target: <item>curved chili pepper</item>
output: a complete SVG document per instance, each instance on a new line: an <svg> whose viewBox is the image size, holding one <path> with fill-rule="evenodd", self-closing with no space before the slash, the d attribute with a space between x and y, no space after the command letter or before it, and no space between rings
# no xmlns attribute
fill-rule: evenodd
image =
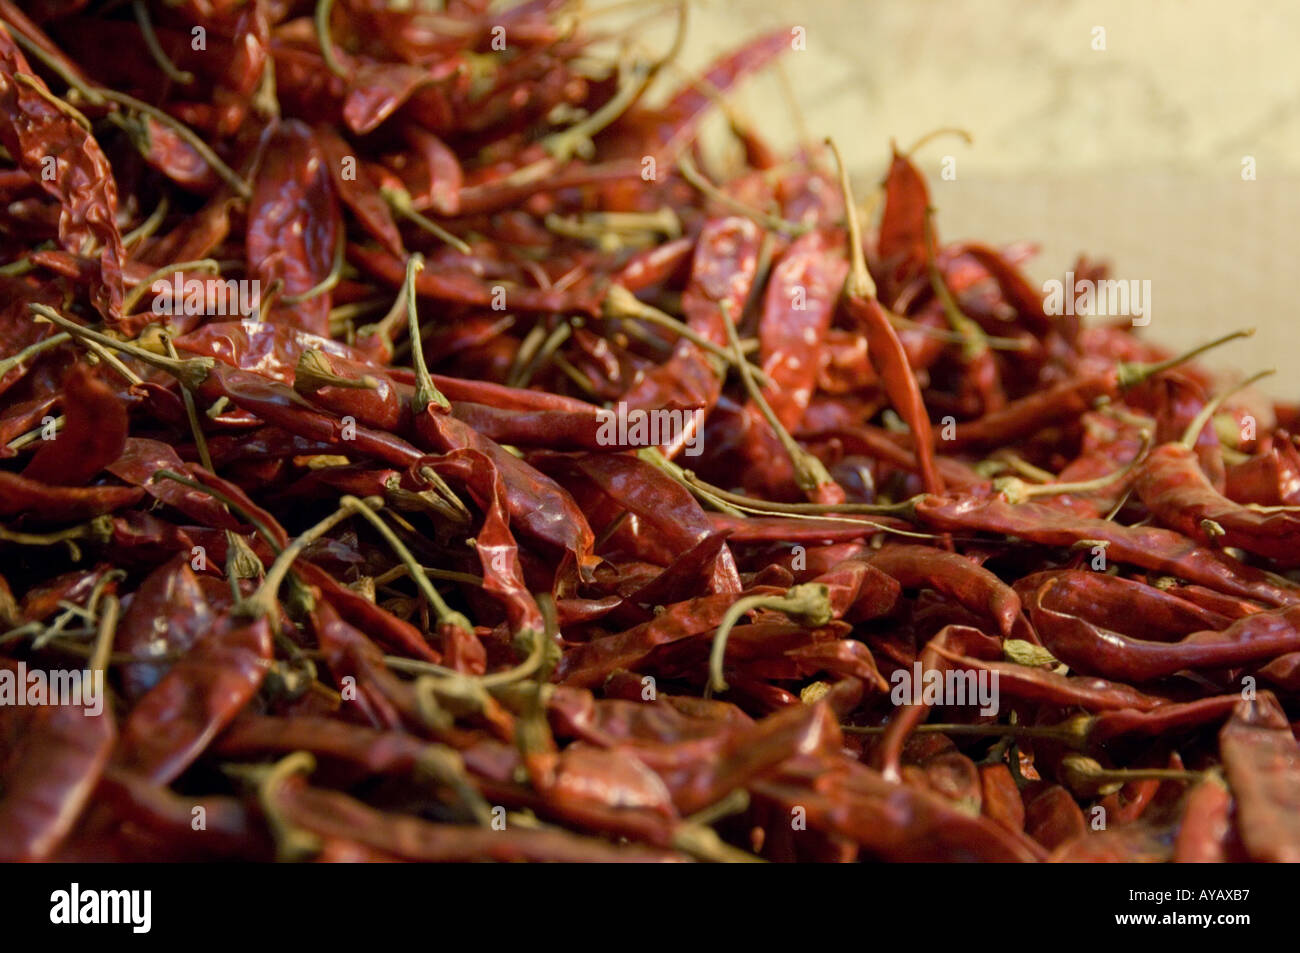
<svg viewBox="0 0 1300 953"><path fill-rule="evenodd" d="M324 167L327 161L309 127L292 119L278 125L271 135L250 202L246 240L248 271L261 281L262 293L270 296L272 283L282 282L283 292L265 319L289 323L316 334L327 335L331 295L326 290L289 305L286 298L307 296L330 275L342 225L329 171Z"/></svg>
<svg viewBox="0 0 1300 953"><path fill-rule="evenodd" d="M1178 533L1158 528L1124 526L1106 520L1077 518L1044 505L1031 503L1011 504L995 498L951 500L928 497L916 502L916 515L927 525L946 532L979 531L1013 536L1042 545L1067 547L1095 541L1104 548L1108 559L1175 576L1226 593L1275 605L1289 605L1300 601L1300 590L1287 580L1243 564L1223 554L1197 546Z"/></svg>
<svg viewBox="0 0 1300 953"><path fill-rule="evenodd" d="M1219 734L1220 751L1237 808L1237 831L1251 859L1270 862L1294 862L1300 858L1300 833L1297 829L1297 776L1300 771L1300 747L1276 698L1266 691L1251 701L1241 701L1229 722Z"/></svg>
<svg viewBox="0 0 1300 953"><path fill-rule="evenodd" d="M683 295L682 306L689 328L721 347L728 343L725 314L740 315L757 273L761 230L748 219L733 217L708 222L702 230L695 246L690 283ZM629 410L646 410L669 405L703 407L706 413L716 405L723 384L706 354L692 340L680 339L670 359L633 384L622 397ZM695 436L694 416L664 449L667 457L676 457Z"/></svg>
<svg viewBox="0 0 1300 953"><path fill-rule="evenodd" d="M1216 491L1205 476L1195 452L1180 444L1166 443L1152 450L1137 471L1133 488L1160 523L1202 543L1231 546L1293 565L1300 556L1294 542L1300 531L1300 515L1290 512L1261 512L1233 502Z"/></svg>
<svg viewBox="0 0 1300 953"><path fill-rule="evenodd" d="M34 72L4 25L0 25L0 101L6 119L0 123L0 139L14 160L60 204L59 239L63 249L75 254L99 254L99 272L93 297L98 311L110 322L120 318L123 299L122 270L126 255L116 221L117 191L112 169L95 139L68 114L52 105L53 95ZM56 174L52 177L45 175L45 161L57 149Z"/></svg>
<svg viewBox="0 0 1300 953"><path fill-rule="evenodd" d="M1009 636L1021 611L1020 598L993 573L958 554L913 545L891 545L868 557L870 564L895 579L905 588L933 588L955 599L961 604L995 620L1004 636Z"/></svg>
<svg viewBox="0 0 1300 953"><path fill-rule="evenodd" d="M0 764L4 765L3 790L0 794L0 856L9 861L40 861L49 859L69 833L92 794L111 753L116 736L115 720L103 697L104 708L98 713L92 713L87 704L66 704L38 705L22 729L21 737L0 737L11 742L0 754ZM18 718L18 706L4 706L9 719Z"/></svg>
<svg viewBox="0 0 1300 953"><path fill-rule="evenodd" d="M65 486L76 486L86 484L121 454L128 432L127 411L115 393L88 367L78 364L66 379L62 400L66 423L54 440L44 442L22 472L23 478Z"/></svg>
<svg viewBox="0 0 1300 953"><path fill-rule="evenodd" d="M1150 681L1184 669L1219 668L1237 664L1263 661L1284 653L1300 650L1300 605L1259 613L1236 621L1226 629L1195 632L1176 642L1153 642L1124 636L1093 624L1083 617L1092 599L1075 579L1057 578L1046 581L1029 603L1030 615L1046 647L1059 659L1079 670L1135 682Z"/></svg>
<svg viewBox="0 0 1300 953"><path fill-rule="evenodd" d="M250 621L225 612L197 640L194 645L136 705L123 722L115 762L163 785L175 779L191 764L255 694L264 677L272 655L270 623L264 616Z"/></svg>

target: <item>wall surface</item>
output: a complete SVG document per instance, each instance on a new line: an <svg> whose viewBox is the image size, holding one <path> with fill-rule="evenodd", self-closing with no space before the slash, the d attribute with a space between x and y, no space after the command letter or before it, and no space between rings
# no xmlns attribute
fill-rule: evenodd
<svg viewBox="0 0 1300 953"><path fill-rule="evenodd" d="M680 65L693 70L758 33L784 26L802 28L806 48L785 54L782 69L798 106L798 119L777 72L770 72L743 86L733 101L777 145L793 147L804 129L813 140L835 134L864 189L885 172L891 138L904 148L933 128L960 125L975 137L971 147L952 137L937 139L918 153L918 163L929 177L941 236L1004 242L1028 239L1038 243L1042 253L1028 268L1037 281L1062 276L1080 252L1110 261L1113 277L1151 281L1151 336L1175 347L1236 327L1255 326L1257 335L1217 354L1212 364L1235 375L1275 366L1280 372L1265 389L1300 400L1300 348L1295 347L1296 258L1300 252L1300 3L1270 0L819 0L796 5L759 0L695 0ZM944 156L955 159L955 180L940 179ZM1242 178L1247 157L1253 160L1254 179ZM645 30L649 49L664 33Z"/></svg>

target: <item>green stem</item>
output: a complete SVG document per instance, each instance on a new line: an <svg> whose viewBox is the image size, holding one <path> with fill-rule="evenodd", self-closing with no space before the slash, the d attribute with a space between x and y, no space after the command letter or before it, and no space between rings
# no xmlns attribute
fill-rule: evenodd
<svg viewBox="0 0 1300 953"><path fill-rule="evenodd" d="M147 6L142 0L133 0L133 11L147 49L151 57L168 78L182 85L191 85L195 78L192 73L178 68L163 50L154 30Z"/></svg>
<svg viewBox="0 0 1300 953"><path fill-rule="evenodd" d="M323 59L328 70L336 76L344 79L348 78L348 74L339 61L334 49L330 31L330 21L334 0L318 0L314 13L314 27Z"/></svg>
<svg viewBox="0 0 1300 953"><path fill-rule="evenodd" d="M337 524L351 517L361 507L369 511L364 502L354 497L344 496L340 508L301 534L279 553L254 594L237 605L234 610L245 617L257 617L274 618L278 609L277 594L293 563L306 547L320 538ZM376 505L382 506L382 502L376 501Z"/></svg>
<svg viewBox="0 0 1300 953"><path fill-rule="evenodd" d="M381 187L381 194L395 212L464 254L469 255L472 251L471 247L463 240L427 217L414 208L410 194L403 189L391 186Z"/></svg>
<svg viewBox="0 0 1300 953"><path fill-rule="evenodd" d="M1237 385L1219 394L1205 404L1189 424L1183 434L1181 440L1182 445L1189 450L1193 448L1201 432L1223 403L1227 399L1261 379L1277 372L1273 368L1256 373Z"/></svg>
<svg viewBox="0 0 1300 953"><path fill-rule="evenodd" d="M783 595L758 595L743 597L730 606L717 628L712 646L709 665L711 691L725 692L729 688L723 674L726 645L730 632L742 616L757 609L776 610L814 626L822 626L831 621L832 615L828 585L817 583L805 583L791 588Z"/></svg>
<svg viewBox="0 0 1300 953"><path fill-rule="evenodd" d="M286 295L281 298L283 304L291 306L307 301L330 291L337 286L341 279L345 261L346 233L341 226L338 231L335 249L330 271L324 279L307 291L297 295Z"/></svg>
<svg viewBox="0 0 1300 953"><path fill-rule="evenodd" d="M220 273L220 264L212 259L201 259L171 264L158 269L136 285L125 297L122 306L124 313L130 313L143 296L151 290L154 283L165 278L188 271L217 277Z"/></svg>
<svg viewBox="0 0 1300 953"><path fill-rule="evenodd" d="M60 332L28 346L11 356L0 361L0 379L19 366L44 352L71 340L71 336L65 332Z"/></svg>
<svg viewBox="0 0 1300 953"><path fill-rule="evenodd" d="M215 473L215 469L192 392L186 388L180 388L181 396L190 425L201 464L207 471ZM170 358L179 361L179 356L170 335L165 334L163 340Z"/></svg>
<svg viewBox="0 0 1300 953"><path fill-rule="evenodd" d="M752 220L766 229L793 237L798 237L811 231L812 226L787 220L776 215L764 212L734 198L709 181L699 170L689 156L684 153L677 158L677 170L688 183L707 197L731 210Z"/></svg>
<svg viewBox="0 0 1300 953"><path fill-rule="evenodd" d="M414 556L393 531L372 509L355 496L344 496L340 502L345 506L349 506L359 515L366 519L383 537L406 567L411 578L429 605L434 611L439 623L452 625L468 633L473 633L473 627L464 615L451 609L434 587Z"/></svg>
<svg viewBox="0 0 1300 953"><path fill-rule="evenodd" d="M188 478L171 470L163 469L156 472L151 479L167 479L210 496L227 507L254 528L271 550L278 555L282 549L275 537L262 521L225 493Z"/></svg>
<svg viewBox="0 0 1300 953"><path fill-rule="evenodd" d="M167 197L163 196L151 214L136 228L123 235L122 240L125 248L130 249L138 242L152 235L162 223L169 209L169 201Z"/></svg>
<svg viewBox="0 0 1300 953"><path fill-rule="evenodd" d="M1184 353L1160 362L1148 364L1121 362L1117 368L1117 380L1120 387L1126 389L1144 381L1155 375L1183 364L1217 347L1234 340L1253 336L1255 332L1253 328L1234 331L1197 346Z"/></svg>
<svg viewBox="0 0 1300 953"><path fill-rule="evenodd" d="M834 481L820 460L797 443L771 409L760 388L749 373L749 362L745 359L735 327L726 301L719 301L719 307L722 312L723 320L746 391L784 448L794 467L796 485L806 493L814 493L824 486L833 485Z"/></svg>
<svg viewBox="0 0 1300 953"><path fill-rule="evenodd" d="M827 137L826 142L834 156L839 176L841 188L844 198L849 237L850 272L845 284L845 293L852 297L867 298L876 296L876 286L866 265L861 227L846 165L838 147L832 138Z"/></svg>
<svg viewBox="0 0 1300 953"><path fill-rule="evenodd" d="M434 384L425 361L417 308L416 277L424 267L424 257L416 252L408 259L405 278L408 330L416 379L416 389L414 410L417 414L425 412L431 404L435 404L443 411L449 411L452 405Z"/></svg>

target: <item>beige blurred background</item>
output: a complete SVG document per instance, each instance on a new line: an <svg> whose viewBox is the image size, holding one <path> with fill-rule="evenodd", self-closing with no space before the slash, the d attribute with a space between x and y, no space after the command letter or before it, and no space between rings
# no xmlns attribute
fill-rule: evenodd
<svg viewBox="0 0 1300 953"><path fill-rule="evenodd" d="M798 5L758 0L694 0L681 65L694 70L760 32L783 26L803 26L807 49L784 54L782 66L810 137L833 134L845 150L862 191L884 176L892 137L903 149L932 128L960 125L975 137L972 147L953 137L939 139L918 152L917 163L928 176L943 239L977 238L997 244L1032 239L1042 251L1027 269L1036 281L1061 277L1080 252L1110 261L1114 278L1151 280L1151 319L1145 333L1175 348L1236 327L1257 326L1255 338L1228 346L1210 362L1231 375L1278 367L1266 389L1281 397L1300 400L1300 351L1293 344L1296 263L1300 238L1300 2L1279 0L818 0ZM733 100L777 146L793 147L800 135L779 75L770 71L742 86ZM955 181L939 178L944 156L955 158ZM1243 158L1253 157L1255 180L1243 181ZM663 33L646 30L647 44Z"/></svg>

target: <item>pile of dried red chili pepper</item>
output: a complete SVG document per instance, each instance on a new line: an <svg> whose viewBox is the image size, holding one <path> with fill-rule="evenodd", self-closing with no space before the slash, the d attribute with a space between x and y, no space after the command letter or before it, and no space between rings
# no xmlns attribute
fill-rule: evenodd
<svg viewBox="0 0 1300 953"><path fill-rule="evenodd" d="M925 185L909 155L894 152L876 225L863 231L837 154L821 145L779 158L726 102L728 91L791 45L788 31L757 38L693 79L564 0L519 3L245 0L0 0L0 855L6 859L625 860L1300 860L1300 754L1290 721L1300 690L1300 458L1295 407L1252 416L1201 371L1116 326L1051 315L1020 269L1027 249L938 241ZM728 118L740 167L706 173L696 131L714 106ZM60 672L103 678L102 706L53 692ZM653 104L643 90L668 77L678 90ZM649 14L685 21L684 7L650 5ZM43 676L45 703L19 703Z"/></svg>

